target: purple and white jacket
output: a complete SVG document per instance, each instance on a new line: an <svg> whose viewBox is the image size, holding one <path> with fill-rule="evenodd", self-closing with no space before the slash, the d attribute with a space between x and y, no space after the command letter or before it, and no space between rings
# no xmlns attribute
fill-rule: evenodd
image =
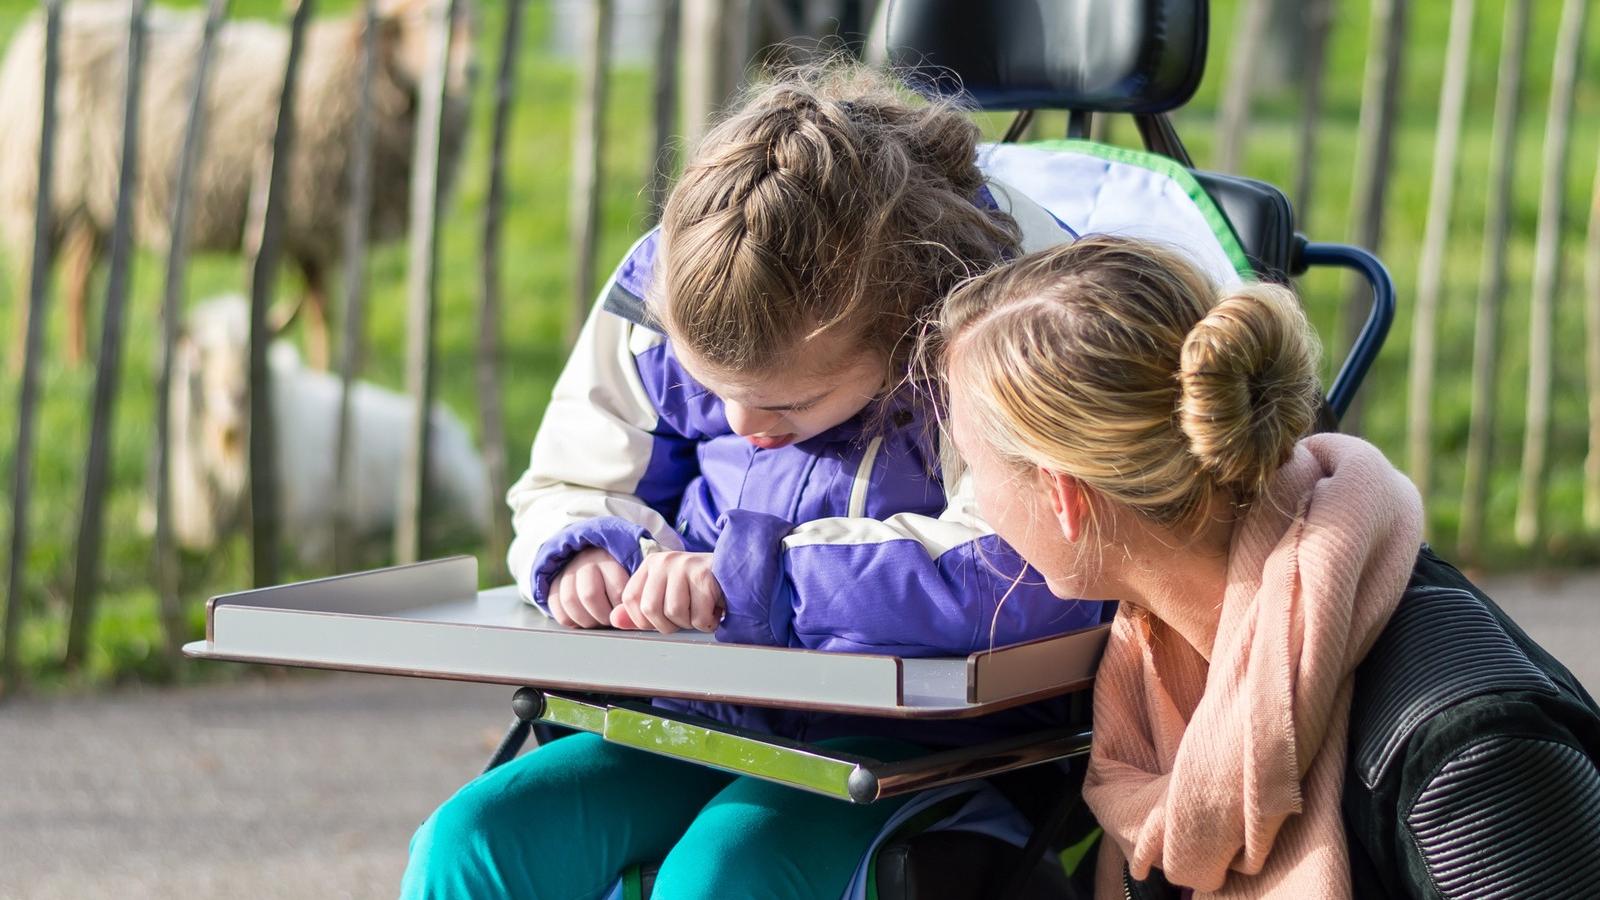
<svg viewBox="0 0 1600 900"><path fill-rule="evenodd" d="M603 547L631 573L647 554L663 549L709 552L727 603L718 640L809 649L919 656L950 656L1071 631L1100 621L1101 603L1059 601L1034 572L1016 581L1025 564L977 515L969 478L945 483L933 434L910 403L893 409L888 427L867 433L859 416L807 441L771 450L757 449L729 429L721 400L687 374L664 336L649 326L643 303L657 250L656 231L634 245L605 288L562 373L532 447L530 467L508 493L517 534L508 558L524 597L544 609L551 580L572 555L589 546ZM942 743L1051 724L1065 705L1049 704L971 722L917 726L811 713L678 701L657 702L743 726L810 741L840 734L880 733ZM993 181L989 194L1022 225L1025 251L1071 239L1063 224L1013 190Z"/></svg>

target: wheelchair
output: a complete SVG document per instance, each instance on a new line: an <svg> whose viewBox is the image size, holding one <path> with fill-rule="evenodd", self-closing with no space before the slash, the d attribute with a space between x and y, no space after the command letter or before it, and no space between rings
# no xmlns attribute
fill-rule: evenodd
<svg viewBox="0 0 1600 900"><path fill-rule="evenodd" d="M927 815L890 825L865 868L865 895L886 900L942 898L1067 898L1091 895L1094 824L1078 797L1091 736L1085 674L1047 686L1056 695L1076 689L1077 726L890 762L866 759L652 708L638 699L655 695L708 696L655 671L628 683L603 684L577 674L604 633L545 635L550 652L570 665L560 676L533 678L480 661L471 673L436 660L462 632L424 628L432 621L547 632L506 588L478 594L471 560L445 561L212 598L206 640L184 648L191 656L520 684L513 700L514 722L486 766L491 769L513 759L532 734L541 744L581 729L627 745L860 803L911 793L959 799L961 786L984 782L1005 797L1032 828L1020 845L976 830L929 830ZM1286 282L1317 266L1353 270L1371 287L1372 310L1327 393L1317 430L1335 430L1387 336L1394 313L1394 287L1382 263L1362 248L1311 241L1296 232L1292 207L1280 189L1259 180L1195 169L1168 115L1192 97L1204 71L1209 23L1207 0L889 0L884 37L888 61L921 91L965 95L981 109L1016 112L1004 139L986 152L1003 167L1055 161L1126 167L1187 195L1241 276ZM914 660L895 660L891 707L899 714L964 715L984 707L975 676L989 663L1020 671L1052 648L1023 645L968 659L965 703L911 713L902 692ZM1093 115L1131 115L1145 149L1101 148L1086 142ZM1065 110L1069 119L1065 141L1018 143L1038 110ZM707 644L702 635L654 644L661 655L683 651L688 669L716 669L705 655L735 649ZM860 698L821 700L772 695L769 704L863 711ZM356 658L346 648L373 639L380 627L387 656ZM1046 196L1049 186L1011 180L1059 217ZM441 596L453 601L417 614L416 603ZM247 624L254 644L232 640ZM713 698L749 703L753 697L718 694ZM879 678L879 672L861 667L860 678ZM650 872L638 887L649 896ZM586 653L571 642L591 642Z"/></svg>

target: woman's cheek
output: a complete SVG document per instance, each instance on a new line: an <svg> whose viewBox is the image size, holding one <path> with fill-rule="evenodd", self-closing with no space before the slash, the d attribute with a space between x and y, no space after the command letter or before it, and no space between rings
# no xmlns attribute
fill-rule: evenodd
<svg viewBox="0 0 1600 900"><path fill-rule="evenodd" d="M987 489L980 488L978 497L980 514L1002 539L1036 569L1047 574L1059 566L1055 565L1060 535L1054 528L1054 520L1041 498L1028 494L1025 486L1014 479L1008 479L999 484L990 484Z"/></svg>
<svg viewBox="0 0 1600 900"><path fill-rule="evenodd" d="M1021 511L1013 493L978 469L974 471L977 504L980 515L999 536L1021 553L1024 549L1024 543L1028 532L1026 515L1018 515Z"/></svg>

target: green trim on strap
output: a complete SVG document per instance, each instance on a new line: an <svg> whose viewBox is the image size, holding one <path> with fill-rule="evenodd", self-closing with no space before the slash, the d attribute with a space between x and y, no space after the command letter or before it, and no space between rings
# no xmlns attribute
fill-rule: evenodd
<svg viewBox="0 0 1600 900"><path fill-rule="evenodd" d="M1064 871L1070 877L1076 875L1078 869L1089 852L1103 836L1103 829L1096 827L1077 843L1060 852L1059 858Z"/></svg>
<svg viewBox="0 0 1600 900"><path fill-rule="evenodd" d="M1153 171L1171 178L1183 189L1195 204L1219 241L1225 253L1240 276L1247 279L1258 278L1233 227L1217 204L1188 169L1170 158L1149 152L1073 139L1050 139L1020 145L1050 151L1074 152Z"/></svg>
<svg viewBox="0 0 1600 900"><path fill-rule="evenodd" d="M622 894L623 900L644 900L642 866L638 864L633 864L624 869L622 877Z"/></svg>

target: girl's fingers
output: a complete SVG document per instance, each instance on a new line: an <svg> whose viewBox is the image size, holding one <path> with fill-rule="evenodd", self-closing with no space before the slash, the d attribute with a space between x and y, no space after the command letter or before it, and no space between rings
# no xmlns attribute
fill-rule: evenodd
<svg viewBox="0 0 1600 900"><path fill-rule="evenodd" d="M693 596L693 627L703 632L713 632L720 626L725 600L721 587L709 565L697 569L692 579Z"/></svg>
<svg viewBox="0 0 1600 900"><path fill-rule="evenodd" d="M574 627L589 628L597 627L599 623L595 621L588 611L584 609L578 595L578 579L575 572L569 568L560 575L560 596L566 613Z"/></svg>
<svg viewBox="0 0 1600 900"><path fill-rule="evenodd" d="M694 603L690 583L682 571L674 571L669 573L665 580L664 591L663 616L676 628L693 628L692 617Z"/></svg>
<svg viewBox="0 0 1600 900"><path fill-rule="evenodd" d="M625 606L619 604L612 609L610 616L610 622L613 627L618 629L635 630L640 630L640 627L631 619Z"/></svg>
<svg viewBox="0 0 1600 900"><path fill-rule="evenodd" d="M648 556L636 570L625 586L623 594L623 608L631 628L646 629L650 627L640 608L641 597L648 582L650 573L654 568Z"/></svg>
<svg viewBox="0 0 1600 900"><path fill-rule="evenodd" d="M559 572L552 583L547 596L547 604L551 617L559 624L566 627L573 627L573 622L565 611L564 604L561 594L565 580Z"/></svg>
<svg viewBox="0 0 1600 900"><path fill-rule="evenodd" d="M597 567L604 585L608 606L608 610L621 604L624 590L629 580L629 574L624 567L613 559L608 558L600 563Z"/></svg>
<svg viewBox="0 0 1600 900"><path fill-rule="evenodd" d="M567 572L563 571L558 573L552 584L549 606L558 622L568 627L579 627L570 614L570 604L572 587L570 578Z"/></svg>
<svg viewBox="0 0 1600 900"><path fill-rule="evenodd" d="M653 628L662 634L670 634L677 630L677 626L667 618L664 612L666 592L671 579L666 567L658 564L651 567L639 599L640 610L644 620Z"/></svg>
<svg viewBox="0 0 1600 900"><path fill-rule="evenodd" d="M630 615L628 604L637 602L637 592L642 587L645 567L642 563L638 570L630 577L620 565L616 566L617 572L610 574L607 579L608 584L616 588L613 598L614 604L609 617L611 625L616 628L634 630L641 629L640 620ZM619 572L621 576L620 587L614 580Z"/></svg>
<svg viewBox="0 0 1600 900"><path fill-rule="evenodd" d="M723 600L720 587L708 573L696 586L693 596L693 628L703 632L713 632L719 627L723 608Z"/></svg>
<svg viewBox="0 0 1600 900"><path fill-rule="evenodd" d="M611 605L607 597L606 586L598 565L590 564L582 567L576 574L576 591L578 600L583 609L594 619L596 627L609 623Z"/></svg>

